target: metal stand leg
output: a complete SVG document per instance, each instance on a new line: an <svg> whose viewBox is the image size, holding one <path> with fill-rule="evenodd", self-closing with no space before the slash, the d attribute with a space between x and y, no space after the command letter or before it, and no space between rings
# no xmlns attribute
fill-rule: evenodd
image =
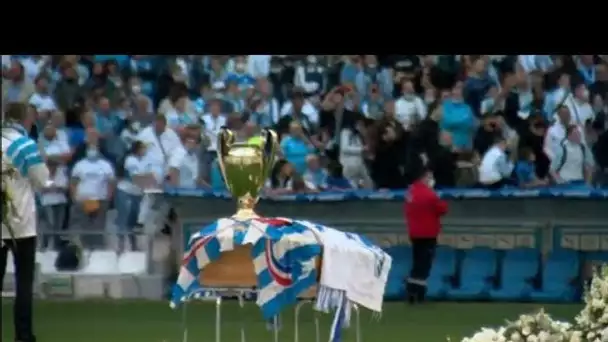
<svg viewBox="0 0 608 342"><path fill-rule="evenodd" d="M215 339L216 342L221 342L221 313L222 297L218 295L215 302L216 306L216 310Z"/></svg>
<svg viewBox="0 0 608 342"><path fill-rule="evenodd" d="M279 340L279 331L280 319L280 315L277 315L273 317L273 330L274 342L278 342Z"/></svg>
<svg viewBox="0 0 608 342"><path fill-rule="evenodd" d="M297 304L295 308L294 319L294 342L299 342L299 332L300 314L301 308L307 304L315 305L313 300L302 300ZM319 317L315 312L314 325L315 323L315 330L316 342L320 342L320 330Z"/></svg>
<svg viewBox="0 0 608 342"><path fill-rule="evenodd" d="M245 320L245 316L243 310L245 305L244 294L245 293L239 293L237 296L241 318L240 327L240 332L241 342L246 342L245 324L246 324Z"/></svg>
<svg viewBox="0 0 608 342"><path fill-rule="evenodd" d="M362 340L360 322L360 311L358 305L354 304L352 308L355 314L355 326L356 342L361 342Z"/></svg>
<svg viewBox="0 0 608 342"><path fill-rule="evenodd" d="M188 303L186 300L182 305L182 342L188 342L188 338L187 321L187 307Z"/></svg>

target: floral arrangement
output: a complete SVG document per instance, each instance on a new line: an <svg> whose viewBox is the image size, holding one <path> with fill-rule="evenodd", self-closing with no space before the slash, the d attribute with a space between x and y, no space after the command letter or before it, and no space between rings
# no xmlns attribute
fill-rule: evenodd
<svg viewBox="0 0 608 342"><path fill-rule="evenodd" d="M585 292L584 297L585 307L575 318L574 334L576 334L576 341L608 341L608 265L604 265L601 269L595 271L590 286Z"/></svg>
<svg viewBox="0 0 608 342"><path fill-rule="evenodd" d="M12 190L10 186L10 179L16 175L17 171L11 163L6 159L2 153L1 185L2 217L2 224L7 227L11 239L15 238L13 229L10 223L9 217L12 215L17 215L15 205L13 201L13 195Z"/></svg>
<svg viewBox="0 0 608 342"><path fill-rule="evenodd" d="M471 337L464 338L461 342L608 342L608 265L604 265L599 271L594 272L590 287L585 293L584 298L585 306L575 318L575 324L554 320L542 310L534 314L521 315L515 322L508 321L504 326L495 329L483 328Z"/></svg>

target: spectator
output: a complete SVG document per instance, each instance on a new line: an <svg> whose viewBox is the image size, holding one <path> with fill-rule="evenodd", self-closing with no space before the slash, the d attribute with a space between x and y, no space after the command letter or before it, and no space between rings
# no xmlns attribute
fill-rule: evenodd
<svg viewBox="0 0 608 342"><path fill-rule="evenodd" d="M193 103L194 109L196 114L200 116L204 115L208 110L208 102L212 99L214 95L209 83L205 83L200 86L199 93L199 97L195 99Z"/></svg>
<svg viewBox="0 0 608 342"><path fill-rule="evenodd" d="M273 55L248 55L247 62L247 70L250 75L256 79L261 78L265 78L269 76L270 70L270 62Z"/></svg>
<svg viewBox="0 0 608 342"><path fill-rule="evenodd" d="M305 112L306 101L303 93L299 91L295 91L292 95L291 104L292 106L288 112L282 113L281 118L277 124L277 133L281 136L288 133L292 122L298 122L307 136L310 136L314 134L315 122L311 116L310 111L309 113Z"/></svg>
<svg viewBox="0 0 608 342"><path fill-rule="evenodd" d="M594 147L594 153L596 160L598 168L598 181L597 183L601 186L608 187L608 128L604 128L603 132L600 134ZM604 127L608 126L608 119L606 122Z"/></svg>
<svg viewBox="0 0 608 342"><path fill-rule="evenodd" d="M509 184L511 175L514 169L514 165L511 160L514 156L514 154L507 155L508 147L507 140L501 135L496 137L494 145L483 155L479 169L479 182L482 187L490 189L499 189Z"/></svg>
<svg viewBox="0 0 608 342"><path fill-rule="evenodd" d="M528 188L533 187L544 186L549 184L548 178L538 179L536 171L535 162L536 156L530 148L522 148L518 154L519 158L515 165L515 174L517 183L519 187Z"/></svg>
<svg viewBox="0 0 608 342"><path fill-rule="evenodd" d="M74 149L84 142L86 138L86 130L96 130L95 119L95 115L91 112L83 112L80 117L80 125L78 126L69 128L67 133L68 133L69 142L70 146Z"/></svg>
<svg viewBox="0 0 608 342"><path fill-rule="evenodd" d="M199 167L200 163L199 158L199 147L194 139L186 139L184 147L186 152L181 162L179 169L179 186L185 188L208 187L199 174Z"/></svg>
<svg viewBox="0 0 608 342"><path fill-rule="evenodd" d="M560 74L557 83L557 88L552 90L546 95L545 99L545 103L543 109L547 119L554 120L554 115L557 111L559 106L565 103L566 99L570 96L571 88L570 75L564 72Z"/></svg>
<svg viewBox="0 0 608 342"><path fill-rule="evenodd" d="M213 191L223 191L227 190L223 175L219 166L219 162L216 157L211 163L210 179L211 187Z"/></svg>
<svg viewBox="0 0 608 342"><path fill-rule="evenodd" d="M579 55L578 58L575 58L576 70L577 70L576 77L580 79L583 84L590 86L596 82L596 71L594 63L594 55Z"/></svg>
<svg viewBox="0 0 608 342"><path fill-rule="evenodd" d="M227 125L227 120L225 115L221 113L221 102L217 99L213 99L209 104L209 113L203 115L202 119L203 131L208 143L205 162L209 164L217 157L217 141L219 132L221 128Z"/></svg>
<svg viewBox="0 0 608 342"><path fill-rule="evenodd" d="M303 125L305 129L310 131L313 124L316 125L319 123L319 114L316 108L310 101L305 98L305 94L303 90L299 88L294 88L292 94L291 99L283 103L283 106L281 107L279 125L284 116L301 116L306 118L307 123Z"/></svg>
<svg viewBox="0 0 608 342"><path fill-rule="evenodd" d="M344 127L340 133L340 148L339 161L343 168L343 174L346 179L360 187L367 189L371 189L373 184L368 172L366 164L363 157L365 152L369 151L369 146L365 143L364 133L365 128L362 120L358 120L352 127Z"/></svg>
<svg viewBox="0 0 608 342"><path fill-rule="evenodd" d="M82 159L75 164L71 174L70 189L71 197L73 201L70 211L70 230L74 231L81 231L84 229L90 230L81 237L84 246L91 249L98 249L104 247L103 238L102 234L105 232L107 212L114 193L115 181L115 173L112 164L101 155L99 151L99 146L95 140L89 140L87 147L86 158Z"/></svg>
<svg viewBox="0 0 608 342"><path fill-rule="evenodd" d="M395 103L395 109L396 119L399 121L406 131L410 130L415 125L426 117L427 113L427 109L425 103L420 97L416 95L413 82L409 80L404 80L402 84L402 96Z"/></svg>
<svg viewBox="0 0 608 342"><path fill-rule="evenodd" d="M168 126L172 129L181 134L182 131L187 127L198 123L198 119L194 113L187 112L186 106L188 101L189 101L188 97L184 95L179 97L172 103L172 107L165 113L167 120Z"/></svg>
<svg viewBox="0 0 608 342"><path fill-rule="evenodd" d="M567 106L563 105L557 109L557 120L549 128L547 132L545 137L544 148L545 153L552 162L555 158L556 150L560 149L560 145L562 141L566 139L567 134L566 133L567 128L570 126L571 118L570 110Z"/></svg>
<svg viewBox="0 0 608 342"><path fill-rule="evenodd" d="M391 96L393 92L393 85L392 74L386 69L379 66L376 55L364 55L363 66L358 72L355 79L355 83L358 93L362 95L365 95L372 85L376 84L378 88L378 92L383 96Z"/></svg>
<svg viewBox="0 0 608 342"><path fill-rule="evenodd" d="M560 143L558 148L556 148L554 157L551 161L550 172L555 183L562 185L591 185L594 165L592 153L582 141L580 129L574 125L569 125L566 130L566 139Z"/></svg>
<svg viewBox="0 0 608 342"><path fill-rule="evenodd" d="M345 86L349 86L351 87L356 84L357 76L362 68L362 63L360 55L350 55L345 59L340 75L340 85Z"/></svg>
<svg viewBox="0 0 608 342"><path fill-rule="evenodd" d="M149 164L144 157L146 153L146 145L140 141L136 141L132 146L123 164L118 170L117 175L119 179L117 186L117 191L115 199L115 207L117 211L116 224L119 233L118 240L118 249L121 253L125 248L125 238L128 236L132 251L137 249L137 241L133 233L134 229L137 225L137 219L143 195L143 189L151 187L156 183Z"/></svg>
<svg viewBox="0 0 608 342"><path fill-rule="evenodd" d="M43 108L47 110L53 111L57 110L55 102L52 95L49 91L48 80L44 77L39 77L35 79L35 90L29 99L29 104L35 106L38 111L39 111Z"/></svg>
<svg viewBox="0 0 608 342"><path fill-rule="evenodd" d="M296 172L294 168L288 161L284 160L280 160L275 163L270 178L266 185L266 193L271 196L283 195L284 194L289 194L293 192L293 185L294 177L296 177Z"/></svg>
<svg viewBox="0 0 608 342"><path fill-rule="evenodd" d="M33 82L43 71L50 64L51 60L50 56L44 55L31 55L22 59L21 63L23 66L26 77L28 80Z"/></svg>
<svg viewBox="0 0 608 342"><path fill-rule="evenodd" d="M256 100L254 110L252 114L251 120L261 127L267 128L279 122L279 103L275 97L273 96L272 85L266 78L261 78L257 80L256 89L260 95Z"/></svg>
<svg viewBox="0 0 608 342"><path fill-rule="evenodd" d="M306 184L310 184L312 189L319 190L327 190L327 180L328 174L326 170L322 168L319 157L315 154L309 154L306 158L307 167L303 175L303 178Z"/></svg>
<svg viewBox="0 0 608 342"><path fill-rule="evenodd" d="M485 97L482 101L480 107L480 116L484 117L489 114L492 114L500 111L504 111L505 107L504 99L501 95L497 86L493 85L488 89Z"/></svg>
<svg viewBox="0 0 608 342"><path fill-rule="evenodd" d="M167 122L164 115L158 115L153 124L143 129L137 136L137 140L142 141L147 147L145 157L150 164L158 184L163 184L165 180L172 185L177 185L179 180L179 167L185 152L179 137L171 128L167 127Z"/></svg>
<svg viewBox="0 0 608 342"><path fill-rule="evenodd" d="M349 190L354 189L354 185L342 175L342 166L337 162L331 161L328 167L328 175L326 181L327 189L331 191L338 191Z"/></svg>
<svg viewBox="0 0 608 342"><path fill-rule="evenodd" d="M384 104L385 100L380 91L377 83L371 83L368 95L364 99L361 104L361 110L365 117L371 120L377 120L381 118Z"/></svg>
<svg viewBox="0 0 608 342"><path fill-rule="evenodd" d="M255 83L255 78L248 72L246 56L244 55L240 55L235 57L233 61L228 66L228 70L233 69L227 75L224 81L228 84L235 83L239 89L245 89L254 85ZM240 111L239 109L234 111Z"/></svg>
<svg viewBox="0 0 608 342"><path fill-rule="evenodd" d="M6 73L8 77L3 78L2 87L2 102L5 103L17 102L26 103L31 96L36 91L31 81L26 78L25 75L24 68L20 61L13 59L10 64L10 68Z"/></svg>
<svg viewBox="0 0 608 342"><path fill-rule="evenodd" d="M464 100L462 92L462 82L456 82L452 89L450 98L444 101L442 110L443 112L442 119L440 125L442 129L448 131L452 137L453 144L456 149L461 151L466 150L470 150L472 146L474 131L476 125L473 110Z"/></svg>
<svg viewBox="0 0 608 342"><path fill-rule="evenodd" d="M306 135L303 128L300 123L296 121L292 121L289 125L289 134L284 136L283 137L280 144L282 153L285 158L295 170L296 173L303 174L306 168L306 157L314 151L314 147L309 139Z"/></svg>
<svg viewBox="0 0 608 342"><path fill-rule="evenodd" d="M589 88L592 94L608 94L608 61L604 60L601 64L597 65L596 70L596 80ZM607 96L603 95L601 96Z"/></svg>
<svg viewBox="0 0 608 342"><path fill-rule="evenodd" d="M564 104L568 107L570 114L570 120L569 124L573 124L576 125L585 133L589 130L594 119L594 113L593 109L589 103L589 92L585 84L578 84L574 89L573 95L567 97ZM583 135L585 138L586 134Z"/></svg>
<svg viewBox="0 0 608 342"><path fill-rule="evenodd" d="M142 81L138 76L134 76L129 79L129 82L127 92L129 101L133 111L139 110L145 113L153 113L154 109L153 106L153 102L149 95L146 94L143 89ZM143 107L139 102L147 104Z"/></svg>
<svg viewBox="0 0 608 342"><path fill-rule="evenodd" d="M488 74L487 62L480 56L474 58L471 62L472 63L471 68L467 70L467 77L464 86L464 97L466 104L468 104L476 116L480 116L479 109L483 99L494 82Z"/></svg>
<svg viewBox="0 0 608 342"><path fill-rule="evenodd" d="M325 97L321 105L322 110L320 114L320 128L321 132L316 141L318 148L323 148L328 157L336 161L338 161L340 145L339 135L343 127L352 127L360 114L349 109L345 108L345 92L351 91L348 87L339 86L332 89Z"/></svg>
<svg viewBox="0 0 608 342"><path fill-rule="evenodd" d="M107 98L111 104L115 104L117 99L117 91L115 83L109 80L108 72L103 63L97 62L93 65L92 71L92 75L88 82L86 83L85 88L90 91L96 96L99 97L103 96Z"/></svg>
<svg viewBox="0 0 608 342"><path fill-rule="evenodd" d="M228 104L228 113L241 113L245 108L245 100L242 92L239 87L238 80L234 78L225 80L227 88L223 98Z"/></svg>
<svg viewBox="0 0 608 342"><path fill-rule="evenodd" d="M62 79L56 84L54 92L54 98L59 109L63 111L74 109L77 105L78 101L83 97L83 91L78 83L78 76L73 66L67 66L63 70Z"/></svg>
<svg viewBox="0 0 608 342"><path fill-rule="evenodd" d="M70 148L69 143L65 134L59 134L64 132L61 132L54 123L49 121L44 128L43 133L39 139L39 144L43 154L48 160L52 160L61 165L65 165L72 157L72 152Z"/></svg>
<svg viewBox="0 0 608 342"><path fill-rule="evenodd" d="M217 82L223 82L226 80L228 73L224 61L218 56L212 56L211 61L210 59L209 80L210 84L214 84Z"/></svg>
<svg viewBox="0 0 608 342"><path fill-rule="evenodd" d="M62 231L64 224L68 201L67 196L69 181L68 182L67 168L63 165L53 160L47 160L47 166L49 170L51 183L52 185L41 189L40 199L41 209L41 223L43 230L41 247L44 249L53 249L59 247L59 243L58 234Z"/></svg>
<svg viewBox="0 0 608 342"><path fill-rule="evenodd" d="M316 56L314 55L308 55L304 63L296 67L295 73L294 86L302 89L307 96L318 96L326 89L327 83L324 67L320 65Z"/></svg>
<svg viewBox="0 0 608 342"><path fill-rule="evenodd" d="M379 189L399 189L405 187L404 172L404 158L405 132L402 125L396 120L394 110L394 102L388 101L385 105L385 110L384 117L375 124L374 131L374 136L375 140L373 153L375 157L372 163L372 171L373 179Z"/></svg>

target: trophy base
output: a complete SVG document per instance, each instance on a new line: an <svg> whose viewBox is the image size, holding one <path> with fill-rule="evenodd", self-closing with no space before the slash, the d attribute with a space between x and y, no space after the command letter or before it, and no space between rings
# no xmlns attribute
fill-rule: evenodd
<svg viewBox="0 0 608 342"><path fill-rule="evenodd" d="M201 286L211 288L257 288L257 275L255 271L251 255L252 245L242 245L236 247L231 251L223 252L217 260L209 264L201 270L200 278L199 278ZM301 293L300 297L314 297L316 294L316 284L312 288ZM317 282L319 281L321 272L322 257L317 257L315 262L317 273Z"/></svg>
<svg viewBox="0 0 608 342"><path fill-rule="evenodd" d="M242 209L238 209L237 212L231 217L240 220L245 220L257 218L261 217L252 209L250 208L244 208Z"/></svg>

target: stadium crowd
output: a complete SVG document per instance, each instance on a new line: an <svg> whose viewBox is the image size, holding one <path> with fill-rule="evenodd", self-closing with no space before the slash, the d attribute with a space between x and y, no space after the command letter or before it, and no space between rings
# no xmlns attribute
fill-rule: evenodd
<svg viewBox="0 0 608 342"><path fill-rule="evenodd" d="M608 180L608 55L171 55L2 55L3 113L23 107L36 119L30 135L36 137L54 179L54 186L39 195L41 219L49 230L61 230L65 225L103 230L109 208L117 208L117 227L126 232L137 226L142 190L166 185L224 191L225 187L216 157L216 138L223 125L235 131L242 142L252 138L263 128L274 128L280 135L281 159L275 166L265 190L269 197L289 193L361 188L382 190L404 188L425 169L432 170L437 187L472 187L607 186ZM45 246L52 242L47 236L42 242Z"/></svg>

